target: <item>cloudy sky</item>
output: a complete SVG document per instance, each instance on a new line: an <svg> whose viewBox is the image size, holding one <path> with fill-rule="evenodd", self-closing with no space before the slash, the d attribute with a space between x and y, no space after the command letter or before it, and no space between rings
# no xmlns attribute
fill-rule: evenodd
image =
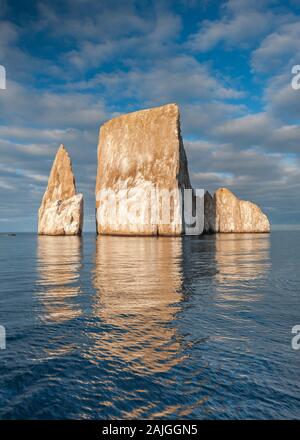
<svg viewBox="0 0 300 440"><path fill-rule="evenodd" d="M300 0L229 0L225 1L205 0L118 0L10 1L0 0L0 62L7 70L7 89L0 91L0 231L36 231L37 211L46 186L53 158L60 143L64 143L71 154L78 190L85 195L85 230L94 230L94 193L98 128L104 121L119 114L176 101L181 107L182 130L194 187L212 190L227 185L241 197L258 202L270 217L273 224L300 224L300 91L291 87L292 67L300 63Z"/></svg>

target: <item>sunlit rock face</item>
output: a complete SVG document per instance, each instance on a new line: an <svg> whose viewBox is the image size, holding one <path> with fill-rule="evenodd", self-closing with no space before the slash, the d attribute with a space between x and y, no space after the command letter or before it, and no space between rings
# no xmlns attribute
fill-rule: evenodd
<svg viewBox="0 0 300 440"><path fill-rule="evenodd" d="M76 194L76 187L70 158L64 146L61 145L56 155L51 171L46 191L43 197L41 206L39 210L38 227L38 233L42 235L80 235L82 231L83 221L83 198L82 194Z"/></svg>
<svg viewBox="0 0 300 440"><path fill-rule="evenodd" d="M215 213L215 232L226 233L249 233L270 232L270 224L267 217L257 205L248 201L244 201L235 196L232 192L225 188L219 188L214 195Z"/></svg>
<svg viewBox="0 0 300 440"><path fill-rule="evenodd" d="M185 188L191 188L186 157L181 137L179 110L177 104L171 104L163 106L140 111L114 118L103 125L100 130L98 150L98 169L96 187L96 214L98 234L127 235L182 235L185 231L185 226L182 217L182 205L181 190ZM116 201L112 203L112 197L116 197Z"/></svg>

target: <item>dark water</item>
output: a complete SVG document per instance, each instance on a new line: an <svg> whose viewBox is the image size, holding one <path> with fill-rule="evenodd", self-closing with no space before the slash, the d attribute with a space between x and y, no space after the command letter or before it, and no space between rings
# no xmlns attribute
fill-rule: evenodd
<svg viewBox="0 0 300 440"><path fill-rule="evenodd" d="M291 328L300 322L300 274L299 270L300 232L275 232L271 235L227 235L197 238L141 238L97 237L87 233L82 239L75 237L38 237L34 235L0 236L0 324L7 328L7 349L0 351L0 418L13 419L77 418L84 419L109 418L300 418L300 385L299 380L300 352L291 349Z"/></svg>

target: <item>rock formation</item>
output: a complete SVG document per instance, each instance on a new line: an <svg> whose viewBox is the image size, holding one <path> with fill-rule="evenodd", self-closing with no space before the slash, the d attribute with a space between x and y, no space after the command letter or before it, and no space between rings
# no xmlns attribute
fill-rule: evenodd
<svg viewBox="0 0 300 440"><path fill-rule="evenodd" d="M204 197L204 233L214 233L215 231L215 218L216 220L215 206L214 199L208 191L206 191Z"/></svg>
<svg viewBox="0 0 300 440"><path fill-rule="evenodd" d="M61 145L56 155L51 171L47 188L42 200L41 206L39 210L38 229L38 233L42 235L80 235L82 231L83 221L83 194L76 194L76 187L70 158L64 146Z"/></svg>
<svg viewBox="0 0 300 440"><path fill-rule="evenodd" d="M253 203L247 201L241 200L237 197L229 190L225 188L221 188L216 191L213 200L209 193L205 193L205 232L236 233L256 233L270 232L270 224L267 217L258 206Z"/></svg>
<svg viewBox="0 0 300 440"><path fill-rule="evenodd" d="M170 104L164 106L140 111L121 116L113 119L104 124L100 129L98 150L98 169L96 187L96 205L97 233L102 234L131 235L182 235L185 231L185 223L182 219L182 202L181 191L185 188L191 188L186 157L180 133L179 110L177 104ZM168 196L170 204L168 210Z"/></svg>

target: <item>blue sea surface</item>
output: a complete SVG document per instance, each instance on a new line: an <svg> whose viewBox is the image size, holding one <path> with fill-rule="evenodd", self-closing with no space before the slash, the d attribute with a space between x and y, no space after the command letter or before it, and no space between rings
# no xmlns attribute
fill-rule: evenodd
<svg viewBox="0 0 300 440"><path fill-rule="evenodd" d="M291 349L292 327L300 323L300 232L285 231L268 234L228 234L196 238L100 237L87 233L82 237L39 237L33 234L0 235L0 324L6 328L6 349L0 351L0 419L170 419L273 419L300 418L300 351Z"/></svg>

